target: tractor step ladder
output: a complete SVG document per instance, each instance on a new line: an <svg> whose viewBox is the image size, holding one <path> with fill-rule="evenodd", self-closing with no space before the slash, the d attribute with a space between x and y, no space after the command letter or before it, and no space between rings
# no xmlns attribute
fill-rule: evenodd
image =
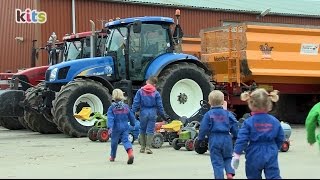
<svg viewBox="0 0 320 180"><path fill-rule="evenodd" d="M240 58L241 54L240 49L240 34L239 32L240 26L238 26L234 28L231 25L229 28L229 48L228 67L228 76L229 86L232 87L236 82L239 87L241 82L240 75ZM233 40L236 40L235 49L233 49ZM236 38L234 39L232 38L232 34L234 33L236 34ZM233 29L236 29L235 32L232 32Z"/></svg>

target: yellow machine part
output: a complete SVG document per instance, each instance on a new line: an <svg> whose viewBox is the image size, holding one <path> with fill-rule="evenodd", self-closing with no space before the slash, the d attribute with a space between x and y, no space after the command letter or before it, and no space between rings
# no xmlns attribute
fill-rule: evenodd
<svg viewBox="0 0 320 180"><path fill-rule="evenodd" d="M84 120L88 120L90 119L90 115L92 112L91 108L89 107L83 107L81 111L77 114L74 114L74 117L78 119Z"/></svg>
<svg viewBox="0 0 320 180"><path fill-rule="evenodd" d="M276 83L299 84L320 84L320 55L319 51L320 37L320 27L283 26L279 25L259 25L246 23L236 26L229 26L217 28L203 29L200 34L201 38L201 60L209 66L209 68L214 70L215 74L213 78L218 82L237 82L236 77L240 77L238 83L253 80L258 83ZM232 61L236 62L239 61L239 63L232 63ZM234 70L231 73L230 69Z"/></svg>
<svg viewBox="0 0 320 180"><path fill-rule="evenodd" d="M181 128L183 124L181 121L177 120L173 120L171 123L167 124L161 126L161 128L167 130L165 131L169 131L178 132Z"/></svg>

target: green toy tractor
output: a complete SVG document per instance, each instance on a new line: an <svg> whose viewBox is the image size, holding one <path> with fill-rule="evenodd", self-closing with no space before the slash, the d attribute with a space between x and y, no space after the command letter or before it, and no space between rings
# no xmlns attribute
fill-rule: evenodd
<svg viewBox="0 0 320 180"><path fill-rule="evenodd" d="M101 142L106 142L109 140L109 136L107 126L107 117L98 112L96 112L92 113L90 107L83 107L81 111L77 114L74 115L75 117L84 121L95 121L94 125L90 128L88 132L88 136L91 141L95 141L99 140Z"/></svg>
<svg viewBox="0 0 320 180"><path fill-rule="evenodd" d="M175 150L179 150L181 147L185 147L187 151L193 151L194 149L194 140L198 135L200 124L198 121L193 121L189 123L188 123L186 127L183 128L179 134L179 137L174 139L173 138L172 145Z"/></svg>

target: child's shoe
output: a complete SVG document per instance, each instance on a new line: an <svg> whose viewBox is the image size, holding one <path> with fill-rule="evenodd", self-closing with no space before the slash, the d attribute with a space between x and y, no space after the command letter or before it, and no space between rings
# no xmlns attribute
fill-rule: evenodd
<svg viewBox="0 0 320 180"><path fill-rule="evenodd" d="M233 174L229 173L227 175L227 179L233 179Z"/></svg>
<svg viewBox="0 0 320 180"><path fill-rule="evenodd" d="M115 160L115 158L114 157L110 157L109 160L110 162L114 162Z"/></svg>
<svg viewBox="0 0 320 180"><path fill-rule="evenodd" d="M127 150L128 155L128 159L127 164L133 164L134 158L133 152L132 148L131 148Z"/></svg>

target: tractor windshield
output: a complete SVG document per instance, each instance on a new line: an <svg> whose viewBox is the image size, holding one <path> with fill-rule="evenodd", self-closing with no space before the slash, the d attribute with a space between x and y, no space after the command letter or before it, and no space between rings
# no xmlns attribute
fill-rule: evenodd
<svg viewBox="0 0 320 180"><path fill-rule="evenodd" d="M82 46L80 41L75 41L71 42L66 42L65 47L65 52L64 57L65 55L65 61L73 60L75 59L79 59L81 57L81 53L82 47L80 46Z"/></svg>

